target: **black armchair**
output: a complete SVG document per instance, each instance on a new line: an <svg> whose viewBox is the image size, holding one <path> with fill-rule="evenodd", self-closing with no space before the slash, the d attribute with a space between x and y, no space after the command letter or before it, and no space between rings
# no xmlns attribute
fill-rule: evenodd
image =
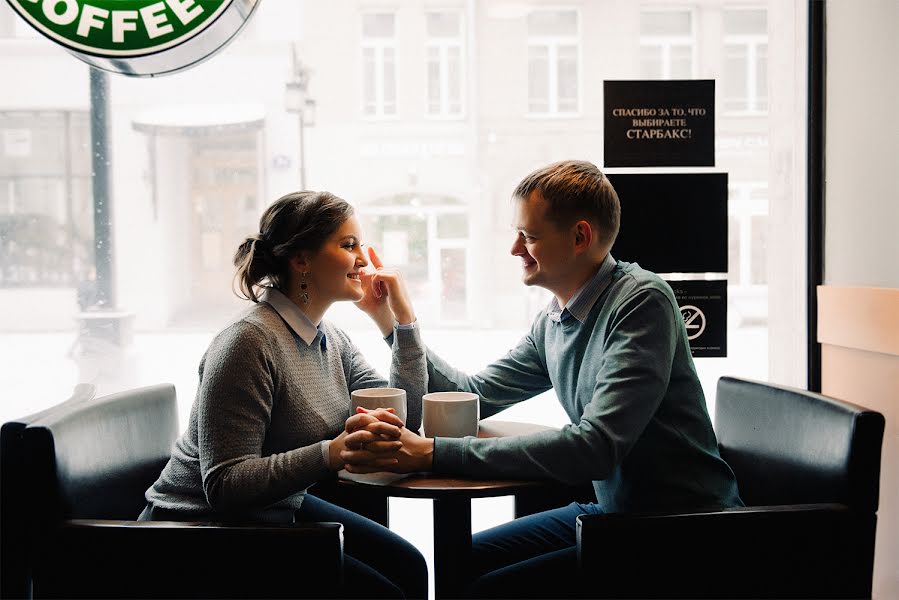
<svg viewBox="0 0 899 600"><path fill-rule="evenodd" d="M24 454L21 448L22 438L21 431L30 424L50 413L53 409L48 409L4 423L0 429L0 533L0 574L0 598L25 598L30 589L29 558L24 549L28 547L29 542L27 522L23 517L28 509L26 497L20 492L27 487L28 475L27 465L23 463ZM78 384L70 398L53 408L63 405L67 406L93 399L95 395L95 386L88 384Z"/></svg>
<svg viewBox="0 0 899 600"><path fill-rule="evenodd" d="M139 522L134 520L144 507L144 492L155 480L168 459L178 431L175 391L172 385L158 385L80 402L69 401L34 417L4 425L2 486L4 531L10 522L22 525L12 543L22 545L12 550L26 559L4 567L3 579L10 575L19 587L4 586L4 597L103 597L107 598L238 597L324 597L338 595L343 576L343 528L337 523L272 526L255 524L196 522Z"/></svg>
<svg viewBox="0 0 899 600"><path fill-rule="evenodd" d="M721 454L734 470L746 508L682 514L626 515L583 515L578 518L578 556L586 595L597 597L734 598L870 598L884 417L879 413L810 392L769 384L725 377L718 382L716 428Z"/></svg>

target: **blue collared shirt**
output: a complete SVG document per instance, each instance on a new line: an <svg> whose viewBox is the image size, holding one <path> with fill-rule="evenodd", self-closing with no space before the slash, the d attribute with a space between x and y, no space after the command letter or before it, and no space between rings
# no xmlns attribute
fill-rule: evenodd
<svg viewBox="0 0 899 600"><path fill-rule="evenodd" d="M266 288L260 297L260 301L268 303L281 317L290 328L307 346L311 346L319 338L323 349L326 345L325 333L306 316L300 308L282 292L274 288Z"/></svg>
<svg viewBox="0 0 899 600"><path fill-rule="evenodd" d="M553 298L547 310L547 315L553 322L560 322L564 320L570 315L583 324L589 312L611 281L611 276L618 262L609 253L600 266L595 275L588 280L571 298L564 307L560 307L557 298Z"/></svg>

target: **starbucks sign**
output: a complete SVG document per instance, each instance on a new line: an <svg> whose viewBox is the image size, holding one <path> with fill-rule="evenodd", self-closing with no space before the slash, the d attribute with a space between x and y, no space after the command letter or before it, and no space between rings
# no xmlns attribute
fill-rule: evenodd
<svg viewBox="0 0 899 600"><path fill-rule="evenodd" d="M63 46L78 58L98 68L135 76L151 76L174 72L197 64L225 46L243 27L258 4L258 0L7 0L19 15L45 36Z"/></svg>

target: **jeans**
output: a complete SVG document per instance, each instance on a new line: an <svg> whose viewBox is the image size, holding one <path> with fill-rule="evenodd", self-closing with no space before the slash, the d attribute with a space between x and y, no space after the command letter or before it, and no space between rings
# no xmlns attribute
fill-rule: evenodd
<svg viewBox="0 0 899 600"><path fill-rule="evenodd" d="M296 513L297 522L334 521L344 525L345 573L346 596L357 598L389 597L398 598L427 598L428 588L426 563L420 552L406 540L379 524L307 493L300 508Z"/></svg>
<svg viewBox="0 0 899 600"><path fill-rule="evenodd" d="M472 583L468 594L474 598L548 598L577 597L583 595L577 566L576 531L576 517L581 514L601 514L602 510L595 504L573 503L567 506L520 518L474 535L472 553Z"/></svg>

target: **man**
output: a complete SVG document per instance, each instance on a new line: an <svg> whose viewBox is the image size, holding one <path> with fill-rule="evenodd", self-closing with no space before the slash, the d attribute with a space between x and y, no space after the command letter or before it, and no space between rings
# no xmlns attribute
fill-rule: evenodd
<svg viewBox="0 0 899 600"><path fill-rule="evenodd" d="M572 484L593 480L597 503L577 504L518 519L473 537L474 595L536 596L560 593L560 577L576 577L576 515L586 513L707 509L742 505L733 472L720 457L678 305L669 286L656 275L630 263L616 261L609 253L618 233L621 207L613 186L593 163L566 160L535 171L519 184L513 195L516 236L510 253L521 258L523 284L544 287L555 296L546 310L537 316L528 334L504 357L473 376L465 375L428 350L429 391L461 390L480 394L482 418L552 388L572 422L561 429L512 438L426 439L404 430L395 471L432 470L439 474L491 478L549 478ZM350 470L365 471L374 454L363 446L373 436L358 430L343 456Z"/></svg>

